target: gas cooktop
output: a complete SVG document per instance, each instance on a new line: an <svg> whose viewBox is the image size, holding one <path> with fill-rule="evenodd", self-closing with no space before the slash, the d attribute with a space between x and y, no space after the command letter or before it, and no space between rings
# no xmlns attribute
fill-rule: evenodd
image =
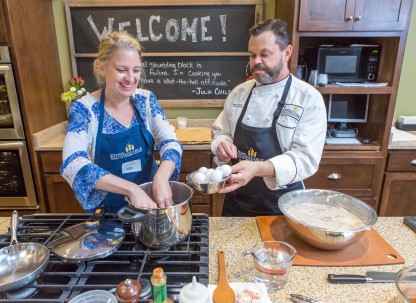
<svg viewBox="0 0 416 303"><path fill-rule="evenodd" d="M22 289L0 293L0 302L67 302L79 294L87 291L100 289L114 292L118 284L128 278L133 279L139 279L143 288L139 302L148 302L152 297L150 289L150 278L155 267L162 267L167 275L167 281L168 297L177 303L179 299L179 293L182 287L192 281L194 275L201 284L208 285L209 279L209 242L208 238L209 228L209 220L206 214L193 214L191 232L187 240L169 249L155 250L144 247L136 241L129 224L119 221L116 215L107 214L105 219L115 221L122 225L126 232L123 243L116 252L104 258L75 264L61 261L51 251L48 266L32 284ZM19 222L17 237L19 243L31 242L40 243L48 246L51 242L63 229L85 221L90 217L86 214L35 214L33 215L25 215ZM11 240L10 231L6 234L0 235L0 248L9 246Z"/></svg>

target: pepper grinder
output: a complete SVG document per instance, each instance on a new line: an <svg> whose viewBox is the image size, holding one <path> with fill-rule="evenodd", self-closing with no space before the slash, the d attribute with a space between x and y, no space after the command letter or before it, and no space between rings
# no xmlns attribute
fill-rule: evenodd
<svg viewBox="0 0 416 303"><path fill-rule="evenodd" d="M137 303L139 300L142 289L142 288L140 284L137 280L127 279L119 283L116 289L116 296L118 300L118 302L123 303Z"/></svg>

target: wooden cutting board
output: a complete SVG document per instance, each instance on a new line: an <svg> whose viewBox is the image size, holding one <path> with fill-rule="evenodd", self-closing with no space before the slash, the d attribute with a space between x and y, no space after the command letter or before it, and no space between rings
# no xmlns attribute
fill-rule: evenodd
<svg viewBox="0 0 416 303"><path fill-rule="evenodd" d="M287 242L296 248L297 254L292 265L305 266L374 266L379 265L402 264L405 262L404 258L381 237L376 230L372 228L363 235L358 241L347 247L341 250L335 251L328 251L319 249L311 246L298 237L288 226L287 222L284 216L261 216L256 219L263 241L272 241L274 240Z"/></svg>
<svg viewBox="0 0 416 303"><path fill-rule="evenodd" d="M184 129L176 129L176 134L177 138L181 143L186 144L208 144L211 142L212 138L211 133L211 129L209 128L188 128Z"/></svg>

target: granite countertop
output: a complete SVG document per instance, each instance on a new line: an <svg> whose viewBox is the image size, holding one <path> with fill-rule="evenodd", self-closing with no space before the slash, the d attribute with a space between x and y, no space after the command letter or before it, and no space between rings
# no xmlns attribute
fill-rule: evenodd
<svg viewBox="0 0 416 303"><path fill-rule="evenodd" d="M330 303L398 303L394 283L340 284L329 284L326 280L328 273L339 274L343 273L362 274L369 270L390 271L396 272L404 266L416 264L416 234L402 223L403 217L380 217L374 227L378 232L406 260L405 264L397 265L346 267L316 267L296 266L292 267L287 285L282 289L268 294L273 302L292 302L288 299L291 292L301 294ZM226 268L229 282L239 282L253 280L249 272L253 264L249 257L244 258L242 254L245 250L253 247L255 243L261 239L255 218L232 218L210 217L209 222L209 263L210 275L209 279L211 284L217 284L218 280L217 250L225 250ZM10 218L0 218L0 233L5 233L9 224Z"/></svg>
<svg viewBox="0 0 416 303"><path fill-rule="evenodd" d="M33 134L34 147L36 151L58 151L62 150L65 136L67 129L68 121L64 121L60 123L39 132ZM189 128L206 127L210 128L215 120L213 119L189 119L187 126ZM210 150L210 145L206 144L200 145L194 144L192 145L184 145L184 150ZM177 123L176 119L169 119L170 124L177 127Z"/></svg>
<svg viewBox="0 0 416 303"><path fill-rule="evenodd" d="M342 284L329 284L326 279L328 274L363 274L367 271L392 271L396 272L404 266L416 264L416 234L402 223L403 218L397 217L380 217L374 227L383 238L406 260L405 265L364 266L352 267L317 267L293 266L289 276L288 283L284 289L269 293L272 302L291 302L288 298L291 293L303 294L315 299L329 303L397 303L395 283ZM238 282L252 280L249 272L252 265L250 257L246 259L241 256L244 250L251 248L261 239L255 218L231 218L211 217L210 222L210 231L209 235L210 247L210 282L216 285L218 276L217 250L224 250L225 254L228 278L229 282Z"/></svg>
<svg viewBox="0 0 416 303"><path fill-rule="evenodd" d="M33 136L34 148L38 151L58 151L62 150L64 140L67 127L67 120L34 134ZM405 132L395 129L396 133L396 136L392 136L392 140L389 144L388 149L392 150L403 149L416 149L416 136L414 141L409 135L416 135L416 132ZM211 127L215 119L189 119L187 127L191 128L202 127ZM205 144L203 145L184 145L184 150L210 150L209 144ZM404 134L404 141L397 141L397 134ZM169 119L169 123L177 127L177 123L176 119Z"/></svg>

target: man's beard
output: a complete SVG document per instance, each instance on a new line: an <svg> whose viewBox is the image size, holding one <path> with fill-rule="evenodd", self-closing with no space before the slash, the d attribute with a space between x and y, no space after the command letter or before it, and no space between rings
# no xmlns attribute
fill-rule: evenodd
<svg viewBox="0 0 416 303"><path fill-rule="evenodd" d="M254 66L255 67L250 69L250 70L255 80L262 84L269 84L275 82L276 82L276 80L280 74L283 68L283 60L281 60L278 64L271 68L266 67L261 64L258 64ZM255 74L255 70L263 70L266 74L262 76L256 73Z"/></svg>

